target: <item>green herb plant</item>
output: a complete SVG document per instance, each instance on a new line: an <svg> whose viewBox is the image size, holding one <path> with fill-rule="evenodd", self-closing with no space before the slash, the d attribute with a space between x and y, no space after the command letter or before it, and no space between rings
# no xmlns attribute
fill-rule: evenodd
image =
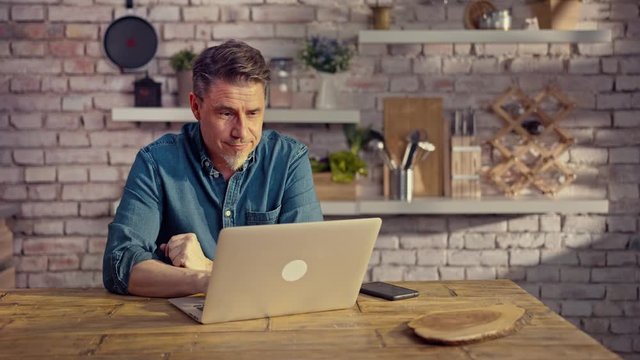
<svg viewBox="0 0 640 360"><path fill-rule="evenodd" d="M184 49L171 56L170 61L170 65L176 72L188 70L192 70L193 62L197 55L193 51L189 49Z"/></svg>
<svg viewBox="0 0 640 360"><path fill-rule="evenodd" d="M357 175L367 176L368 172L367 163L359 157L359 153L371 138L370 133L370 128L359 128L352 124L348 124L343 127L343 131L347 140L349 149L330 153L328 157L328 168L322 161L312 160L312 168L314 172L321 171L325 169L331 171L331 181L339 183L350 183L354 181Z"/></svg>

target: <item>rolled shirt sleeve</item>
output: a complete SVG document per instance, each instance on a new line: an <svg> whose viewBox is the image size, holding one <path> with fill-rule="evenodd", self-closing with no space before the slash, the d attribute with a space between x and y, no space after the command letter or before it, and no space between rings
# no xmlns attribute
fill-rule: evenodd
<svg viewBox="0 0 640 360"><path fill-rule="evenodd" d="M106 289L112 292L122 294L128 294L128 285L130 273L133 266L142 261L152 259L160 259L156 253L157 247L156 241L160 227L162 210L162 202L160 197L158 172L152 158L146 150L142 149L137 155L128 177L120 203L113 221L109 226L108 237L103 260L103 283Z"/></svg>

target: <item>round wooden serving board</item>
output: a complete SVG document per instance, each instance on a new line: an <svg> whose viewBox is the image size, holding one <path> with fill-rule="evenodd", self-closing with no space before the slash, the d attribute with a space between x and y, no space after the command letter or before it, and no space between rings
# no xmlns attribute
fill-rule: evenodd
<svg viewBox="0 0 640 360"><path fill-rule="evenodd" d="M506 336L515 332L528 321L528 317L524 309L511 304L490 305L492 306L462 308L447 310L435 310L427 313L409 322L408 326L413 329L416 334L428 342L449 345L458 345Z"/></svg>

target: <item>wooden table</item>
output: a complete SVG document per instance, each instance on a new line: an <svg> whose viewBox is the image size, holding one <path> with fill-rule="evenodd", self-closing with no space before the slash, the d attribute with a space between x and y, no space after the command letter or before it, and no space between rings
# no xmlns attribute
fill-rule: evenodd
<svg viewBox="0 0 640 360"><path fill-rule="evenodd" d="M426 358L459 359L497 359L502 358L525 359L620 359L616 355L560 317L509 280L490 281L428 282L408 282L399 284L421 291L418 298L392 302L362 295L351 309L200 326L165 300L111 295L104 290L43 289L0 291L0 358L71 358L81 356L100 358L214 359L218 358L259 359L289 358L294 359L422 359ZM530 323L516 333L503 338L462 346L440 346L425 344L405 324L428 309L458 306L465 304L482 304L512 303L524 308L533 315Z"/></svg>

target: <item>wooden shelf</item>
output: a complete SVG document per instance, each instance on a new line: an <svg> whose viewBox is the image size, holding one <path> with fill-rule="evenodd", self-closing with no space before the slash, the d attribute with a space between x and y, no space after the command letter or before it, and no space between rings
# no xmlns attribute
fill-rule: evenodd
<svg viewBox="0 0 640 360"><path fill-rule="evenodd" d="M612 34L610 30L575 30L571 31L565 30L511 30L507 31L497 30L363 30L358 33L358 41L362 44L405 44L428 43L586 43L611 42Z"/></svg>
<svg viewBox="0 0 640 360"><path fill-rule="evenodd" d="M324 215L434 215L513 214L532 214L555 213L568 214L591 213L608 213L609 201L605 199L569 199L523 198L512 199L503 197L486 197L479 199L458 199L438 197L432 198L416 198L410 203L399 201L388 201L383 199L350 201L323 201L321 204Z"/></svg>
<svg viewBox="0 0 640 360"><path fill-rule="evenodd" d="M339 124L352 123L357 124L360 120L360 112L357 110L327 110L305 109L275 109L267 108L265 115L264 123L310 123L325 124L334 123ZM123 122L135 121L140 122L193 122L195 120L189 108L156 108L128 107L126 108L116 108L112 109L112 120Z"/></svg>

